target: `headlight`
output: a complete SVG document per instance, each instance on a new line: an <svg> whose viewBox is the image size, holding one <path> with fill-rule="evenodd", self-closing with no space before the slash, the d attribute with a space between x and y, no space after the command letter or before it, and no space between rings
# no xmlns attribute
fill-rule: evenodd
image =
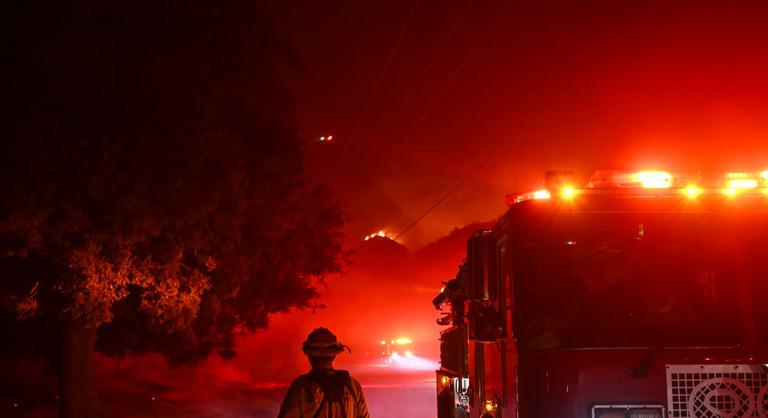
<svg viewBox="0 0 768 418"><path fill-rule="evenodd" d="M660 405L595 405L592 409L592 418L664 418L664 408Z"/></svg>

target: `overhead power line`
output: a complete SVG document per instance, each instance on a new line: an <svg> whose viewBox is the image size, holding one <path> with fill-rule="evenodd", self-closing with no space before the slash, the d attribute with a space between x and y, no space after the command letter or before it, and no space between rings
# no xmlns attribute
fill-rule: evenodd
<svg viewBox="0 0 768 418"><path fill-rule="evenodd" d="M515 139L519 138L533 126L567 94L579 80L578 76L571 84L561 91L559 95L539 112L527 123L511 134L504 140L500 146L495 149L466 175L437 200L425 211L396 235L394 239L398 239L408 232L458 190L469 180L494 158L500 152Z"/></svg>
<svg viewBox="0 0 768 418"><path fill-rule="evenodd" d="M459 25L473 4L474 0L468 0L465 6L456 19L440 45L431 58L429 62L418 79L406 95L398 109L392 117L389 123L394 123L402 113L410 100L424 81L439 57L445 49Z"/></svg>
<svg viewBox="0 0 768 418"><path fill-rule="evenodd" d="M363 116L372 103L386 75L395 55L398 50L404 36L419 4L421 0L415 0L399 33L395 43L392 49L388 55L381 72L374 85L362 109L358 113L358 115L350 133L350 137L353 137L357 132L361 120Z"/></svg>
<svg viewBox="0 0 768 418"><path fill-rule="evenodd" d="M456 77L469 61L472 56L490 31L508 4L510 0L504 0L499 6L481 33L470 48L459 64L454 70L426 108L419 118L408 132L394 147L393 157L396 157L409 140L413 137L417 129L423 122L431 111L451 86Z"/></svg>

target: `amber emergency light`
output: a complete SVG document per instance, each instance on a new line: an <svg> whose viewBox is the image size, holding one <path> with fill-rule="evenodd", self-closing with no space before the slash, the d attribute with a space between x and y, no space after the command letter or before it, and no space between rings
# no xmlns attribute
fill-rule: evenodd
<svg viewBox="0 0 768 418"><path fill-rule="evenodd" d="M744 194L761 194L768 195L768 170L757 172L728 172L714 178L705 178L698 174L683 174L657 170L645 170L641 171L597 171L585 182L579 182L572 172L547 171L545 188L523 193L507 195L506 200L509 206L530 200L538 200L559 199L563 201L572 201L584 194L605 194L613 191L626 193L628 189L635 189L639 193L665 195L672 193L680 194L690 199L694 199L704 194L719 193L729 197L734 197Z"/></svg>

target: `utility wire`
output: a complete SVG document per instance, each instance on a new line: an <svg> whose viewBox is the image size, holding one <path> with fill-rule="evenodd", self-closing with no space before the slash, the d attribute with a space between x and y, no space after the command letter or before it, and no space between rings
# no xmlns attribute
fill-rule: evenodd
<svg viewBox="0 0 768 418"><path fill-rule="evenodd" d="M399 33L396 41L386 60L382 70L378 78L375 83L373 88L362 109L358 113L358 115L350 133L350 137L354 137L356 134L363 116L372 103L374 99L397 52L404 36L417 8L421 0L415 0L401 29Z"/></svg>
<svg viewBox="0 0 768 418"><path fill-rule="evenodd" d="M424 212L401 231L393 240L397 240L409 231L458 190L496 156L500 152L515 139L519 138L533 126L567 94L576 84L579 78L577 78L568 86L551 102L539 112L527 123L511 134L504 140L500 146L495 149L471 171L436 201Z"/></svg>
<svg viewBox="0 0 768 418"><path fill-rule="evenodd" d="M486 26L457 67L454 70L446 82L424 111L408 133L396 144L394 148L393 157L397 157L406 143L412 138L416 131L434 107L450 87L459 73L469 61L471 57L475 52L481 43L490 31L510 0L504 0L502 4L498 7L496 11Z"/></svg>
<svg viewBox="0 0 768 418"><path fill-rule="evenodd" d="M424 81L439 57L445 49L449 41L453 36L459 25L473 4L474 0L468 0L465 6L456 19L447 34L418 79L414 84L403 100L401 105L392 117L389 123L394 123L402 113L410 100Z"/></svg>

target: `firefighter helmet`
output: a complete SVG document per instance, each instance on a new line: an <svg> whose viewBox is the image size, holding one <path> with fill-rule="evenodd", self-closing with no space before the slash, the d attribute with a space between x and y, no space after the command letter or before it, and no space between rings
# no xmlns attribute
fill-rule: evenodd
<svg viewBox="0 0 768 418"><path fill-rule="evenodd" d="M328 328L320 327L312 331L302 345L302 351L307 355L313 357L334 357L346 349L351 352L351 350L345 345L339 342L337 338Z"/></svg>

